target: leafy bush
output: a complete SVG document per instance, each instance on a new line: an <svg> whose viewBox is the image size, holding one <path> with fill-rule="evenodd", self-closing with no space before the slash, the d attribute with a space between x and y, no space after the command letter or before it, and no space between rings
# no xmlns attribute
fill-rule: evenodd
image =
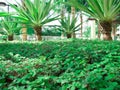
<svg viewBox="0 0 120 90"><path fill-rule="evenodd" d="M120 42L95 41L79 40L71 40L73 39L66 41L51 42L53 41L38 43L6 43L0 43L0 89L3 90L57 90L55 89L62 90L119 90L120 88L120 47L119 49Z"/></svg>

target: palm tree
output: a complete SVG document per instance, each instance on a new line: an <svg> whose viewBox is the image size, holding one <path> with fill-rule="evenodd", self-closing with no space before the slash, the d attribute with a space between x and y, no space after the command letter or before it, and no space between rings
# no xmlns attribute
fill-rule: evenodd
<svg viewBox="0 0 120 90"><path fill-rule="evenodd" d="M12 18L9 16L6 17L5 16L3 20L1 20L0 26L3 28L1 32L2 33L8 36L8 40L11 41L13 41L13 35L17 32L19 32L22 27L21 26L19 23L17 23L15 18Z"/></svg>
<svg viewBox="0 0 120 90"><path fill-rule="evenodd" d="M21 21L25 24L27 24L33 27L39 41L43 40L42 39L41 35L42 33L42 26L45 25L45 24L58 19L58 16L53 16L53 12L51 15L50 13L53 8L55 8L55 5L53 5L52 0L48 1L44 0L25 0L24 2L25 6L25 10L19 3L17 4L21 7L17 7L13 5L11 5L17 12L18 13L16 17L16 14L15 17L21 19Z"/></svg>
<svg viewBox="0 0 120 90"><path fill-rule="evenodd" d="M87 0L87 3L88 7L87 7L80 3L75 0L71 0L67 3L69 4L80 9L81 10L89 14L97 20L98 20L103 29L102 33L103 35L103 39L106 40L112 40L111 33L112 29L112 25L113 21L115 21L117 16L118 16L120 9L120 1L118 0Z"/></svg>
<svg viewBox="0 0 120 90"><path fill-rule="evenodd" d="M57 29L59 30L66 34L67 38L71 38L73 33L74 32L78 31L80 28L79 29L80 24L76 25L77 23L77 17L73 18L69 17L71 16L69 15L66 17L60 19L62 20L59 20L60 24L59 28Z"/></svg>
<svg viewBox="0 0 120 90"><path fill-rule="evenodd" d="M81 26L80 24L81 28L80 30L81 36L82 38L82 34L83 24L82 26L83 21L83 17L82 12L78 9L77 9L73 6L71 6L66 4L64 5L67 11L72 14L73 18L74 18L74 17L76 13L76 12L80 12L80 18ZM78 2L84 4L82 5L86 5L86 0L77 0ZM59 0L61 3L65 3L69 1L70 0ZM74 32L73 34L73 38L77 37L76 36ZM58 1L58 0L57 0L57 1Z"/></svg>

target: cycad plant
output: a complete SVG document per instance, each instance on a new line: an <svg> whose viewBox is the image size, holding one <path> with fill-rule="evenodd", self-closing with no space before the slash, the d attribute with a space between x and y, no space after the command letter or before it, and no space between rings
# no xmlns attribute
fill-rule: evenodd
<svg viewBox="0 0 120 90"><path fill-rule="evenodd" d="M112 28L112 23L116 20L118 15L120 11L120 1L118 0L86 0L87 2L88 7L85 6L78 2L76 1L78 0L71 0L67 3L69 4L80 9L81 10L89 14L97 20L98 20L101 25L103 29L102 33L103 35L103 39L106 40L112 40L111 34Z"/></svg>
<svg viewBox="0 0 120 90"><path fill-rule="evenodd" d="M73 18L69 17L71 16L69 14L68 16L60 19L59 21L60 25L58 29L62 32L66 34L67 38L71 38L74 31L75 32L77 31L80 30L80 24L77 24L77 17Z"/></svg>
<svg viewBox="0 0 120 90"><path fill-rule="evenodd" d="M15 18L12 18L9 16L5 17L3 17L5 18L1 20L0 25L2 28L2 29L1 33L7 35L8 36L8 40L11 41L13 41L13 35L18 32L20 31L21 27L22 26L18 23L17 23Z"/></svg>
<svg viewBox="0 0 120 90"><path fill-rule="evenodd" d="M33 27L39 41L43 40L42 39L41 35L42 33L42 26L45 25L45 24L58 19L58 16L53 16L53 12L51 15L50 12L51 12L54 7L55 9L55 5L53 5L52 0L25 0L24 2L25 8L23 8L18 2L18 6L20 7L17 7L13 5L11 5L17 12L18 13L16 17L16 14L15 17L19 18L24 24L28 24Z"/></svg>

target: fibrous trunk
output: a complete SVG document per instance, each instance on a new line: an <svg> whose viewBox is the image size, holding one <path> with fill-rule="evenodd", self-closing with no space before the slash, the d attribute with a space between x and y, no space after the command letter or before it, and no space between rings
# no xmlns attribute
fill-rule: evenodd
<svg viewBox="0 0 120 90"><path fill-rule="evenodd" d="M81 25L81 32L80 33L82 38L83 30L83 16L81 11L80 15L80 19Z"/></svg>
<svg viewBox="0 0 120 90"><path fill-rule="evenodd" d="M112 30L112 23L110 22L103 22L101 23L100 23L103 29L102 33L103 35L103 40L112 40L111 32Z"/></svg>
<svg viewBox="0 0 120 90"><path fill-rule="evenodd" d="M13 41L13 35L8 35L8 39L9 41Z"/></svg>
<svg viewBox="0 0 120 90"><path fill-rule="evenodd" d="M72 34L67 34L67 38L71 38L72 36Z"/></svg>
<svg viewBox="0 0 120 90"><path fill-rule="evenodd" d="M23 41L26 41L27 39L27 27L26 29L24 24L23 26L25 28L22 28L22 37Z"/></svg>
<svg viewBox="0 0 120 90"><path fill-rule="evenodd" d="M37 39L38 41L42 41L42 27L35 27L34 29L35 31L35 35L36 33Z"/></svg>
<svg viewBox="0 0 120 90"><path fill-rule="evenodd" d="M75 7L71 7L71 12L73 20L75 17ZM73 39L74 38L76 38L76 35L74 31L72 34Z"/></svg>
<svg viewBox="0 0 120 90"><path fill-rule="evenodd" d="M22 30L22 40L25 41L27 40L27 29L25 24L23 24L24 29L23 27ZM26 9L25 0L21 0L23 9L27 10Z"/></svg>

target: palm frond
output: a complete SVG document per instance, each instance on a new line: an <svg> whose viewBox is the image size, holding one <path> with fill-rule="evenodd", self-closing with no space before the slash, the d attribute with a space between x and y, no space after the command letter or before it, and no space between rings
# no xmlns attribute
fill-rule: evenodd
<svg viewBox="0 0 120 90"><path fill-rule="evenodd" d="M56 6L52 4L51 1L52 0L50 0L47 2L44 0L32 0L34 1L30 0L24 0L24 2L25 8L21 7L23 6L17 7L13 6L15 5L11 5L17 12L18 14L14 17L21 19L21 23L22 22L29 24L34 27L41 26L43 26L45 24L58 19L58 16L54 16L52 15L54 14L50 15L50 11Z"/></svg>
<svg viewBox="0 0 120 90"><path fill-rule="evenodd" d="M18 21L16 19L9 16L8 17L4 17L4 19L2 19L0 24L3 29L3 33L4 32L8 35L14 34L15 32L19 32L19 31L22 27L19 23L15 22Z"/></svg>
<svg viewBox="0 0 120 90"><path fill-rule="evenodd" d="M69 14L68 16L63 18L60 20L59 19L60 26L58 27L58 31L59 30L67 34L68 33L72 33L78 30L80 30L80 24L77 24L77 15L75 18L71 18Z"/></svg>
<svg viewBox="0 0 120 90"><path fill-rule="evenodd" d="M78 0L70 0L65 4L68 4L77 8L89 14L96 19L100 21L111 21L115 20L117 15L119 14L120 8L120 4L119 0L87 0L87 5L88 7L85 6L78 2L76 1Z"/></svg>

